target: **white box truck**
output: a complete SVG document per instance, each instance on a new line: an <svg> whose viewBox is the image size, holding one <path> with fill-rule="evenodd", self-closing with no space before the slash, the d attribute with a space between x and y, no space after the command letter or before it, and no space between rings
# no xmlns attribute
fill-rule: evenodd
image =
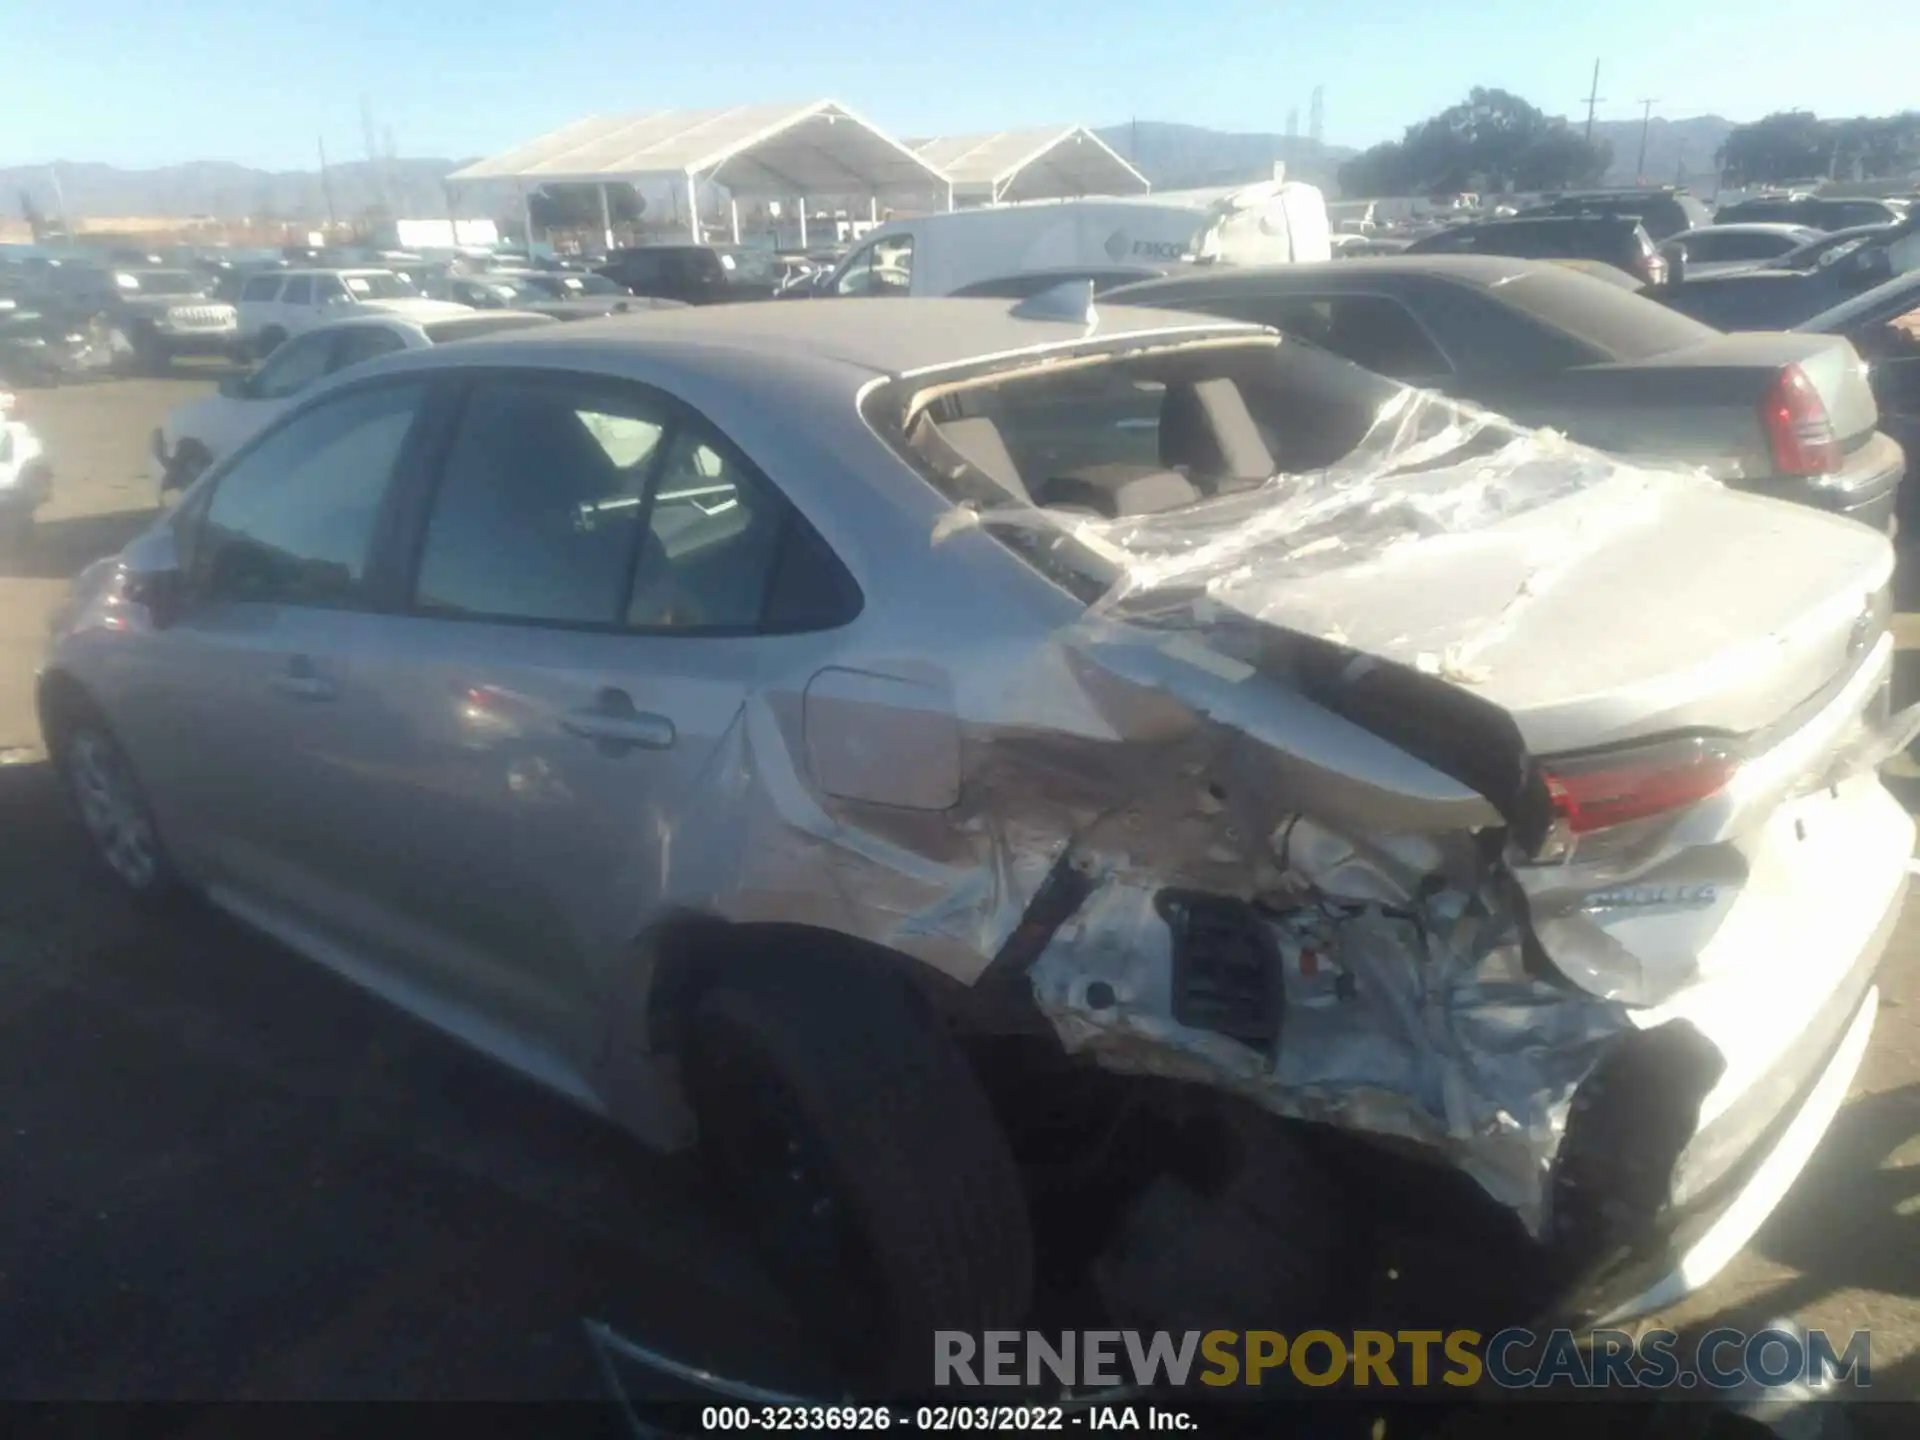
<svg viewBox="0 0 1920 1440"><path fill-rule="evenodd" d="M1274 181L1244 186L1117 197L1026 202L946 212L890 221L873 230L849 256L809 287L818 296L948 296L970 292L1005 293L992 287L1019 276L1138 278L1192 261L1244 265L1327 260L1332 254L1327 206L1320 189L1302 182Z"/></svg>

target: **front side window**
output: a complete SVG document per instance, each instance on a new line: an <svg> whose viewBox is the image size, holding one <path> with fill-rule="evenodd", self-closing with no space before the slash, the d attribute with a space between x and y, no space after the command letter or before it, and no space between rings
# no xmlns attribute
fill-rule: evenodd
<svg viewBox="0 0 1920 1440"><path fill-rule="evenodd" d="M241 301L246 302L268 302L275 299L282 283L281 277L270 275L252 277L246 281L241 293Z"/></svg>
<svg viewBox="0 0 1920 1440"><path fill-rule="evenodd" d="M404 349L406 344L399 334L383 324L350 326L337 332L334 337L333 353L329 373L336 372L378 357Z"/></svg>
<svg viewBox="0 0 1920 1440"><path fill-rule="evenodd" d="M293 396L322 377L327 371L333 337L325 334L312 334L299 337L282 345L254 374L248 386L248 392L254 399L277 400Z"/></svg>
<svg viewBox="0 0 1920 1440"><path fill-rule="evenodd" d="M310 277L300 276L287 279L280 299L283 304L304 306L313 303L312 284Z"/></svg>
<svg viewBox="0 0 1920 1440"><path fill-rule="evenodd" d="M314 279L314 297L317 303L326 304L344 300L347 296L347 291L337 276L321 276Z"/></svg>
<svg viewBox="0 0 1920 1440"><path fill-rule="evenodd" d="M238 603L283 604L327 608L355 608L365 602L365 585L381 508L426 387L418 382L404 382L343 394L291 419L241 456L218 482L193 544L193 568L208 597Z"/></svg>

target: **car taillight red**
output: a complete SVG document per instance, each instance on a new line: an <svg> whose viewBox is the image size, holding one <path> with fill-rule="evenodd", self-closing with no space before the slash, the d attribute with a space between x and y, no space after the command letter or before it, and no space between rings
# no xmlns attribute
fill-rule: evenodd
<svg viewBox="0 0 1920 1440"><path fill-rule="evenodd" d="M1771 447L1775 470L1781 475L1804 476L1827 474L1841 469L1845 455L1825 405L1815 387L1797 365L1784 366L1760 404L1760 417Z"/></svg>
<svg viewBox="0 0 1920 1440"><path fill-rule="evenodd" d="M1686 738L1646 746L1545 762L1543 777L1556 814L1567 833L1582 835L1684 809L1722 790L1739 768L1739 756L1728 743L1702 738Z"/></svg>

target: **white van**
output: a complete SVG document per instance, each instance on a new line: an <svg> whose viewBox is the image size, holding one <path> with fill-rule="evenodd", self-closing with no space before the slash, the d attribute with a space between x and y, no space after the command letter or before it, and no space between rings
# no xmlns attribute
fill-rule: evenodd
<svg viewBox="0 0 1920 1440"><path fill-rule="evenodd" d="M1231 264L1269 264L1331 259L1330 229L1324 196L1315 186L1275 180L1247 186L1118 197L1027 202L947 212L890 221L876 229L811 293L828 296L950 296L978 285L1028 273L1150 271L1197 260Z"/></svg>

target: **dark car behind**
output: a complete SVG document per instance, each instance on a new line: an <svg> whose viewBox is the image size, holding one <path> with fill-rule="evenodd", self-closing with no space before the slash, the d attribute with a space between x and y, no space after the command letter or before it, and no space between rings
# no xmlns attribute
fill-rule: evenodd
<svg viewBox="0 0 1920 1440"><path fill-rule="evenodd" d="M1525 211L1522 217L1598 215L1638 219L1655 243L1665 241L1687 230L1712 223L1708 206L1684 189L1661 189L1576 192L1554 196Z"/></svg>
<svg viewBox="0 0 1920 1440"><path fill-rule="evenodd" d="M1722 334L1647 299L1563 265L1480 257L1408 256L1261 267L1210 267L1112 292L1104 303L1176 308L1272 326L1390 378L1468 399L1527 424L1554 428L1601 450L1701 465L1731 485L1845 514L1884 530L1893 516L1906 462L1901 447L1879 429L1876 402L1852 347L1836 337L1810 334Z"/></svg>
<svg viewBox="0 0 1920 1440"><path fill-rule="evenodd" d="M1544 260L1590 260L1616 266L1652 289L1669 283L1669 267L1644 225L1631 215L1583 215L1520 217L1454 226L1416 240L1402 252L1408 255L1473 254Z"/></svg>
<svg viewBox="0 0 1920 1440"><path fill-rule="evenodd" d="M1848 340L1866 363L1868 378L1880 412L1881 428L1901 444L1909 456L1920 453L1920 275L1919 271L1897 277L1795 327L1798 332L1835 336ZM1920 487L1908 486L1902 491L1901 530L1909 534L1920 531L1920 514L1914 504L1920 497Z"/></svg>
<svg viewBox="0 0 1920 1440"><path fill-rule="evenodd" d="M774 253L737 247L685 244L660 244L616 249L596 272L638 295L659 297L696 305L771 298L778 284L779 270Z"/></svg>

